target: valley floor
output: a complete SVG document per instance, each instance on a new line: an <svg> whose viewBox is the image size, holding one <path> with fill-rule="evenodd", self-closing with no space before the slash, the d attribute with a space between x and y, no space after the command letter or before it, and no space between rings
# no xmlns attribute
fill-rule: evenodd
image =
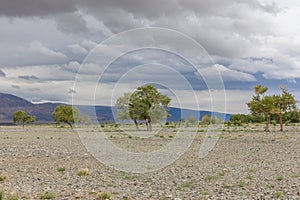
<svg viewBox="0 0 300 200"><path fill-rule="evenodd" d="M219 127L219 140L207 156L203 158L199 158L199 149L205 137L207 127L200 127L194 140L188 151L172 164L157 171L145 173L133 173L118 171L103 164L97 160L90 154L82 143L76 131L66 128L58 128L50 126L29 126L24 129L20 127L0 127L0 191L2 191L4 200L14 197L21 199L38 199L47 197L58 199L106 199L109 195L111 199L204 199L300 199L300 129L298 125L286 127L287 131L282 133L277 131L269 133L262 132L263 126L228 127ZM107 137L116 145L129 151L138 153L158 150L163 146L169 143L176 136L176 131L171 128L166 128L152 137L142 138L120 132L116 130L107 128ZM88 170L87 174L78 172L83 168ZM93 128L89 128L89 132L97 132Z"/></svg>

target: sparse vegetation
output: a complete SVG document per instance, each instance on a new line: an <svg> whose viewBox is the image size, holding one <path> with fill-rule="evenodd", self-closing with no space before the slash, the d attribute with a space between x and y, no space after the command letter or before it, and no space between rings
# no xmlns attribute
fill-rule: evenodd
<svg viewBox="0 0 300 200"><path fill-rule="evenodd" d="M64 172L66 170L65 167L58 167L57 170L59 172Z"/></svg>
<svg viewBox="0 0 300 200"><path fill-rule="evenodd" d="M274 193L274 197L278 199L279 198L283 196L283 193L279 191L277 191Z"/></svg>
<svg viewBox="0 0 300 200"><path fill-rule="evenodd" d="M251 180L253 177L253 176L249 174L246 176L246 180L247 179Z"/></svg>
<svg viewBox="0 0 300 200"><path fill-rule="evenodd" d="M89 175L90 172L88 168L82 168L78 170L77 175L80 176L84 176Z"/></svg>
<svg viewBox="0 0 300 200"><path fill-rule="evenodd" d="M271 189L275 187L275 185L270 183L269 182L266 186L266 187Z"/></svg>
<svg viewBox="0 0 300 200"><path fill-rule="evenodd" d="M111 197L109 193L105 192L101 192L97 197L97 200L104 200L111 199Z"/></svg>
<svg viewBox="0 0 300 200"><path fill-rule="evenodd" d="M181 185L181 187L185 188L189 188L189 187L193 186L194 183L192 182L186 181L188 182L183 182Z"/></svg>
<svg viewBox="0 0 300 200"><path fill-rule="evenodd" d="M276 180L278 181L282 181L284 179L282 175L278 175L277 177L276 175Z"/></svg>
<svg viewBox="0 0 300 200"><path fill-rule="evenodd" d="M52 199L56 198L56 194L52 192L48 192L44 193L40 195L40 199Z"/></svg>
<svg viewBox="0 0 300 200"><path fill-rule="evenodd" d="M224 172L218 172L217 174L213 175L209 175L204 178L206 180L210 181L211 180L218 179L224 176L225 175Z"/></svg>
<svg viewBox="0 0 300 200"><path fill-rule="evenodd" d="M237 185L240 187L245 187L246 185L246 183L244 181L240 181Z"/></svg>
<svg viewBox="0 0 300 200"><path fill-rule="evenodd" d="M223 184L222 188L223 187L225 189L231 189L232 187L232 186L227 184Z"/></svg>
<svg viewBox="0 0 300 200"><path fill-rule="evenodd" d="M11 196L6 199L8 200L18 200L20 198L17 197Z"/></svg>
<svg viewBox="0 0 300 200"><path fill-rule="evenodd" d="M4 175L0 175L0 182L5 181L7 178L8 177Z"/></svg>
<svg viewBox="0 0 300 200"><path fill-rule="evenodd" d="M36 173L36 175L29 175L40 179L32 183L36 189L31 194L38 200L42 193L52 189L57 195L55 199L63 199L68 198L70 193L76 194L76 198L86 198L87 193L90 192L88 198L101 199L99 191L107 191L111 199L127 197L131 199L135 197L147 199L173 199L177 198L190 199L188 195L195 199L219 198L221 195L215 193L216 190L221 191L224 198L233 198L239 195L251 198L260 198L261 194L267 194L268 198L279 199L297 199L297 192L294 188L294 183L298 184L299 173L295 167L294 162L286 162L284 166L273 159L284 160L290 158L286 156L290 149L294 151L297 147L299 140L299 134L295 130L299 130L299 125L292 127L287 127L288 134L278 132L274 134L262 135L262 131L257 133L254 131L250 133L224 133L219 136L224 137L237 137L236 141L224 140L214 149L207 163L196 160L192 160L187 155L191 153L194 157L194 151L190 151L178 160L174 165L154 173L144 176L131 172L113 172L114 176L108 175L112 170L101 170L101 166L92 161L89 156L79 148L75 148L73 143L75 136L69 128L60 130L52 126L47 126L51 131L41 131L43 127L39 126L32 126L27 128L26 137L22 128L10 127L0 127L4 134L0 138L5 138L10 129L21 134L13 133L10 140L3 140L4 164L2 176L7 176L8 180L3 182L5 188L0 188L4 190L3 199L7 200L11 194L10 200L30 198L29 195L6 187L14 182L18 188L22 184L26 190L30 182L22 177L28 177L26 173ZM14 139L26 144L32 144L34 149L39 147L43 156L46 149L49 156L63 145L65 149L62 153L72 153L74 157L63 159L63 154L58 158L53 158L49 164L47 160L45 169L50 172L54 180L59 180L60 184L52 188L36 185L45 180L43 170L35 170L39 163L26 163L26 155L32 155L29 148L24 152L18 149L15 151L26 165L19 166L21 171L15 174L9 174L10 170L6 166L12 166L8 157L19 146L13 145ZM172 130L162 126L154 126L155 130L162 127L162 131L152 135L151 141L141 140L138 135L133 135L133 139L127 139L128 135L124 132L108 132L107 136L114 135L113 140L124 147L129 145L138 151L143 150L149 150L147 145L152 145L154 141L160 145L170 141L169 136L174 134ZM74 190L66 191L63 185L76 184L79 180L86 182L87 190L80 192ZM206 135L199 133L196 138L196 142L202 142ZM78 169L88 167L92 175L86 175L85 171L80 173ZM168 184L172 186L169 193L163 187ZM256 130L260 130L264 125L262 124L258 127L250 126ZM181 138L183 133L179 131L175 137ZM143 193L135 192L135 188L143 189ZM102 187L97 189L93 186L101 183ZM135 131L131 124L130 130L134 130L133 134L142 132ZM260 143L263 139L268 143L263 145ZM98 131L92 126L87 133L93 130ZM230 127L239 131L241 127ZM195 176L190 174L199 169ZM153 190L154 186L158 188L158 193ZM36 140L37 135L41 136L41 140ZM21 184L13 181L20 179ZM72 138L72 143L65 142ZM42 144L51 145L43 148ZM47 194L42 199L49 199ZM276 148L277 155L272 154ZM102 179L96 178L98 173ZM165 135L163 140L159 135ZM123 187L129 188L130 193ZM46 140L53 136L53 140ZM247 159L252 155L254 159ZM254 191L261 191L261 193L254 193ZM56 140L61 136L61 141ZM70 165L70 160L75 163ZM276 142L270 141L276 138ZM140 149L139 144L144 145ZM277 151L281 146L285 147ZM199 146L190 146L194 148ZM172 177L176 173L176 177Z"/></svg>

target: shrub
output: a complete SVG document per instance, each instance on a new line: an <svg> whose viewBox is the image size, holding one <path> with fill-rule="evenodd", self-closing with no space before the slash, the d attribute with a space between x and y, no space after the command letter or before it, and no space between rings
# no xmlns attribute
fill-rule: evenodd
<svg viewBox="0 0 300 200"><path fill-rule="evenodd" d="M283 179L283 177L284 176L280 175L276 177L277 182L278 181L282 181Z"/></svg>
<svg viewBox="0 0 300 200"><path fill-rule="evenodd" d="M274 193L274 197L278 199L279 198L282 196L282 192L278 191L277 191Z"/></svg>
<svg viewBox="0 0 300 200"><path fill-rule="evenodd" d="M99 194L97 198L97 200L103 200L110 199L111 198L110 194L107 193L107 192L103 192Z"/></svg>
<svg viewBox="0 0 300 200"><path fill-rule="evenodd" d="M0 175L0 182L4 181L8 178L6 176L2 175Z"/></svg>
<svg viewBox="0 0 300 200"><path fill-rule="evenodd" d="M18 200L18 197L8 197L8 199L6 200Z"/></svg>
<svg viewBox="0 0 300 200"><path fill-rule="evenodd" d="M84 176L89 175L89 169L87 168L81 168L77 173L78 176Z"/></svg>
<svg viewBox="0 0 300 200"><path fill-rule="evenodd" d="M65 167L58 167L57 170L59 172L64 172L65 171Z"/></svg>
<svg viewBox="0 0 300 200"><path fill-rule="evenodd" d="M56 198L56 194L51 192L47 192L45 193L40 195L40 199L52 199Z"/></svg>

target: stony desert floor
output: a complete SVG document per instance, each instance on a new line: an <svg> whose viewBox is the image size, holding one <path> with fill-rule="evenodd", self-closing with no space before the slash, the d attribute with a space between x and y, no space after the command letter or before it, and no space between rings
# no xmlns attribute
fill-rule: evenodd
<svg viewBox="0 0 300 200"><path fill-rule="evenodd" d="M0 190L2 194L2 199L114 199L151 199L155 200L166 199L289 199L300 199L300 125L286 126L286 131L282 133L277 131L279 127L272 127L273 132L264 133L261 125L226 127L219 127L218 142L206 157L199 158L199 149L206 136L206 126L199 128L197 135L188 151L172 164L156 171L145 173L134 173L118 171L101 163L92 156L81 142L77 132L68 128L59 128L51 126L28 126L23 129L19 127L0 127ZM114 144L133 152L144 152L157 150L171 141L177 133L171 128L165 128L152 137L146 138L137 137L133 134L129 135L119 131L113 127L106 127L107 135ZM88 131L97 132L97 128L90 127Z"/></svg>

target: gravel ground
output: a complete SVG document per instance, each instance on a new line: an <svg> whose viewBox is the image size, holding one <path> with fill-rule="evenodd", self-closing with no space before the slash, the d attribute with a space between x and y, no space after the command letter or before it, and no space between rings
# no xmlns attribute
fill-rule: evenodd
<svg viewBox="0 0 300 200"><path fill-rule="evenodd" d="M112 199L151 199L155 200L164 199L288 199L300 199L300 126L289 126L284 133L277 132L265 133L258 131L264 129L260 126L220 128L221 133L217 144L205 158L200 158L198 153L205 136L205 127L201 127L192 145L187 152L172 164L158 171L140 174L117 171L99 162L90 155L82 144L76 131L65 128L57 128L49 126L32 126L23 128L19 127L0 127L0 190L3 194L3 199L40 199L44 193L50 198L59 199L101 199L105 199L105 193ZM107 135L113 143L134 152L144 152L156 150L169 143L176 134L173 129L167 129L150 138L139 138L108 129ZM83 176L78 175L79 170L89 173Z"/></svg>

